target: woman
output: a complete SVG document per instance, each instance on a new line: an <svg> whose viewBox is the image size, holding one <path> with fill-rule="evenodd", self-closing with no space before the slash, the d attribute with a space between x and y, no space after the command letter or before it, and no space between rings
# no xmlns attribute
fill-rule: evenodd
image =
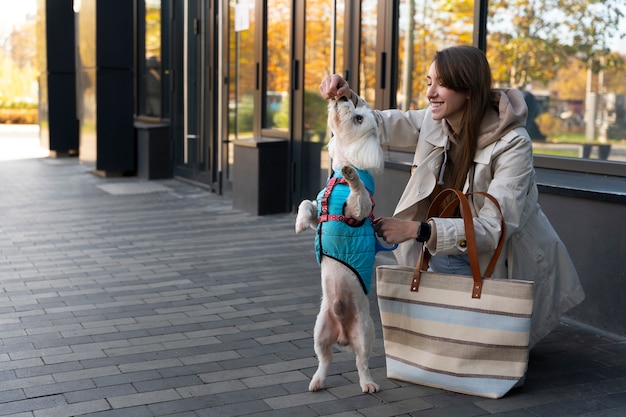
<svg viewBox="0 0 626 417"><path fill-rule="evenodd" d="M531 279L535 281L535 301L532 323L531 346L550 332L563 314L585 298L577 274L565 247L540 208L533 164L531 139L525 129L527 110L522 93L512 89L492 89L490 67L483 52L471 46L456 46L437 52L427 75L427 98L430 104L428 109L403 111L396 110L376 111L381 134L381 142L402 146L415 145L414 165L411 176L392 217L376 219L375 231L387 242L400 244L395 254L399 264L415 266L422 242L432 255L430 265L437 272L471 275L466 249L464 224L461 218L425 218L431 199L446 187L465 191L486 191L499 201L506 223L506 243L492 276L498 278ZM485 268L498 242L501 232L500 218L493 205L480 195L470 199L481 268ZM353 92L346 81L338 75L330 75L321 82L320 91L323 98L328 99L345 96L359 106L369 105Z"/></svg>

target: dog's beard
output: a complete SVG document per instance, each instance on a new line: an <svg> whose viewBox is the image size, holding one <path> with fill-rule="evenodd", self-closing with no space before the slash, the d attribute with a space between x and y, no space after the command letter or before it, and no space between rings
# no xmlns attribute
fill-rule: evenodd
<svg viewBox="0 0 626 417"><path fill-rule="evenodd" d="M361 139L355 142L346 143L340 136L334 136L331 140L328 146L329 154L333 162L333 169L337 170L346 165L350 165L362 170L369 171L374 174L380 173L384 165L383 154L377 137L370 136L366 139Z"/></svg>

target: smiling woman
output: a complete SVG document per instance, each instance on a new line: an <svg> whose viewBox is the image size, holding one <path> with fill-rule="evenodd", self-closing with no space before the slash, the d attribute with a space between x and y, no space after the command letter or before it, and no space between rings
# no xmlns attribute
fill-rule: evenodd
<svg viewBox="0 0 626 417"><path fill-rule="evenodd" d="M414 267L422 250L430 256L430 267L437 273L477 276L477 264L470 262L471 256L480 259L480 266L489 264L492 253L504 241L507 248L500 259L492 264L494 278L528 277L535 280L535 304L530 341L531 346L549 333L557 324L560 316L584 300L584 294L577 273L565 247L538 204L538 191L533 167L532 144L525 127L527 110L522 93L515 89L492 89L490 66L483 51L475 47L461 45L441 49L435 55L429 76L430 85L427 96L433 106L423 109L405 111L396 109L373 110L378 121L381 142L414 146L413 170L391 217L380 217L375 220L375 232L388 243L399 244L394 254L399 265ZM351 90L346 80L336 74L322 79L320 94L327 99L345 96L353 100L357 108L369 108L369 104ZM494 200L472 195L470 230L456 212L458 208L442 192L450 189L469 194L488 193ZM429 207L432 203L434 208L442 207L442 216L433 215ZM475 252L468 251L468 238L476 242ZM468 216L468 206L461 208L461 217ZM533 250L529 250L526 242L532 242Z"/></svg>

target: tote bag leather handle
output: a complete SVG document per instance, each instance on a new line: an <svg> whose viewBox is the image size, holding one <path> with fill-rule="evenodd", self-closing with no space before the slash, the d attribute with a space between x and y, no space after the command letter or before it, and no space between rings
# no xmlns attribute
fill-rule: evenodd
<svg viewBox="0 0 626 417"><path fill-rule="evenodd" d="M500 214L501 224L501 234L498 244L484 273L484 278L490 277L503 248L506 235L506 224L498 201L492 196L485 192L472 192L465 194L460 191L452 189L445 189L437 195L431 204L427 214L427 218L436 217L451 217L459 205L462 219L463 218L465 228L467 251L471 270L474 282L472 290L472 298L481 298L483 276L481 276L473 219L467 196L475 194L481 195L489 199L495 206ZM411 286L411 291L417 292L419 289L419 283L421 276L421 272L428 269L429 260L431 256L425 246L423 246L415 269ZM439 210L444 200L452 193L457 197L444 208Z"/></svg>

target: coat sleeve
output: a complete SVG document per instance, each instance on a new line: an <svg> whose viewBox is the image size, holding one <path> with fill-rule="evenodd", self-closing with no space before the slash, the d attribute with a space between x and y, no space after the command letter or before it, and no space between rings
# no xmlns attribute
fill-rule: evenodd
<svg viewBox="0 0 626 417"><path fill-rule="evenodd" d="M470 184L470 191L486 191L498 200L507 226L507 239L519 227L525 214L525 209L531 202L527 201L535 184L532 154L532 144L527 134L516 134L509 138L500 139L493 147L491 157L485 162L477 161ZM501 232L500 216L493 204L482 196L472 196L473 219L478 249L479 253L491 252L496 248ZM432 255L466 254L466 234L463 219L441 218L434 218L437 234L436 247L427 247Z"/></svg>
<svg viewBox="0 0 626 417"><path fill-rule="evenodd" d="M417 142L421 127L426 113L426 109L403 111L394 109L384 110L383 111L374 109L374 113L377 119L381 143L399 147L415 147ZM357 107L363 106L370 108L372 107L352 90L352 97Z"/></svg>

